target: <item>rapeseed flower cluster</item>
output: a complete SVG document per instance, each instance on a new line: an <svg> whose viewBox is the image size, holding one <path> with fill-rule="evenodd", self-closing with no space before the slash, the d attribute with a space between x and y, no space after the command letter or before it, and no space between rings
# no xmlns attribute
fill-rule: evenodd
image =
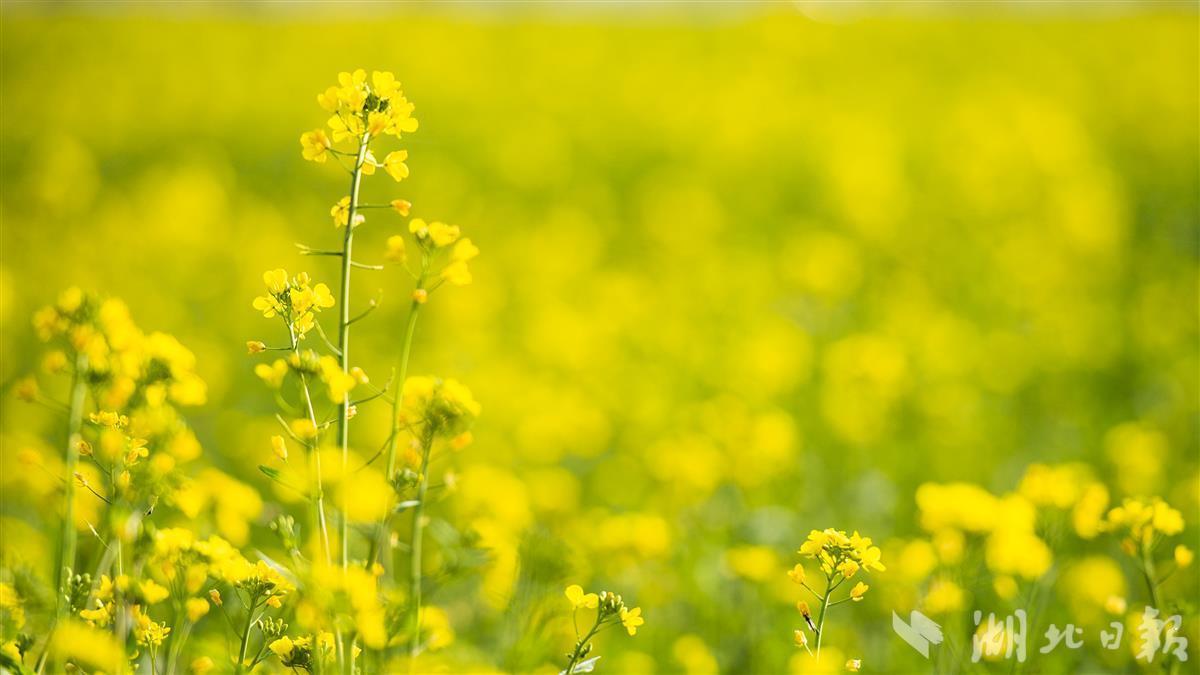
<svg viewBox="0 0 1200 675"><path fill-rule="evenodd" d="M398 140L417 129L412 106L392 72L341 72L337 84L317 95L318 104L332 114L324 128L301 135L302 157L322 165L332 157L351 174L349 193L336 200L329 213L340 233L341 247L323 250L300 244L302 255L340 258L341 276L336 292L302 274L290 278L282 268L263 274L269 292L252 303L265 317L282 316L287 330L287 343L277 348L257 339L247 344L252 355L281 349L289 354L255 366L255 374L273 391L284 413L279 416L283 433L270 437L270 459L259 468L286 491L304 496L309 506L308 528L277 520L277 531L292 548L298 574L314 589L305 600L305 626L321 645L331 635L332 647L313 651L311 638L277 636L268 647L286 667L319 669L327 656L341 669L353 668L361 647L372 651L372 658L387 658L391 646L406 646L410 659L445 642L451 630L435 621L423 640L423 628L442 615L437 608L422 609L425 509L430 497L429 465L436 440L458 450L471 442L470 427L481 409L468 389L456 380L407 374L419 310L443 284L462 286L472 281L468 264L480 251L454 224L411 218L404 233L387 236L383 259L403 269L413 281L407 324L397 343L398 364L389 381L377 388L349 352L351 328L378 307L375 299L356 316L349 305L355 270L382 272L384 266L358 262L353 244L355 232L367 222L365 211L378 208L408 218L413 204L397 197L377 205L364 201L362 179L381 169L398 182L409 176L408 151L399 148L379 157L376 143L389 135ZM351 449L350 424L361 406L375 400L392 403L391 424L383 448L372 457L361 457ZM400 514L412 511L407 566L402 567L395 555ZM319 312L337 306L336 326L325 329ZM301 350L299 341L315 331L321 343ZM314 394L319 383L333 409L328 412ZM299 462L288 449L289 439L305 450ZM333 496L330 510L325 493Z"/></svg>
<svg viewBox="0 0 1200 675"><path fill-rule="evenodd" d="M1053 558L1050 548L1037 533L1037 514L1035 504L1018 493L998 497L977 486L964 483L943 484L926 483L919 487L916 494L922 527L930 532L936 547L940 542L948 562L957 562L966 537L982 537L985 543L987 566L996 574L1030 580L1040 578L1051 566Z"/></svg>
<svg viewBox="0 0 1200 675"><path fill-rule="evenodd" d="M565 589L564 594L571 606L572 614L572 624L575 629L575 641L572 651L567 653L567 666L563 672L568 675L592 671L599 656L589 656L593 649L592 639L605 628L620 624L630 636L636 635L638 628L645 623L639 607L630 608L626 606L621 596L607 591L596 593L587 593L580 585L572 584ZM577 612L581 610L595 610L596 614L591 627L581 634L578 625Z"/></svg>
<svg viewBox="0 0 1200 675"><path fill-rule="evenodd" d="M1185 545L1179 544L1174 547L1168 560L1162 560L1158 552L1165 540L1179 534L1184 530L1185 524L1182 514L1160 498L1154 497L1149 499L1127 498L1121 504L1108 511L1100 527L1105 531L1121 537L1120 547L1135 563L1145 583L1151 603L1156 608L1163 607L1160 586L1167 576L1189 567L1194 559L1194 551Z"/></svg>
<svg viewBox="0 0 1200 675"><path fill-rule="evenodd" d="M310 279L306 273L301 273L289 279L287 271L283 269L274 269L263 273L263 279L269 294L256 297L253 302L253 307L263 313L264 318L279 316L285 321L292 342L303 339L316 325L316 313L334 306L334 299L327 285L323 283L310 284ZM247 344L251 353L266 351L261 342L251 342Z"/></svg>
<svg viewBox="0 0 1200 675"><path fill-rule="evenodd" d="M853 584L847 595L837 600L833 599L834 592L861 572L867 573L887 571L881 560L883 551L868 537L863 537L856 531L849 535L844 531L828 528L822 530L812 530L797 552L800 556L815 562L824 581L819 585L809 583L804 564L797 564L786 573L789 579L810 593L818 603L818 613L814 615L807 601L797 601L796 606L804 622L804 628L793 630L795 646L802 648L816 660L820 660L826 620L830 608L846 602L861 602L870 586L861 580Z"/></svg>
<svg viewBox="0 0 1200 675"><path fill-rule="evenodd" d="M220 491L217 481L226 481L225 495L241 502L236 511L228 511L189 475L202 450L175 407L204 403L207 389L195 371L195 356L176 339L163 333L144 333L132 320L123 302L68 288L55 303L36 312L33 323L40 337L52 345L42 364L46 376L70 376L67 403L58 402L38 386L21 387L25 398L62 412L68 432L62 459L30 449L22 452L22 461L47 473L61 472L70 478L61 482L64 495L53 489L45 496L66 505L51 581L58 620L45 643L21 634L23 619L4 626L5 652L14 660L7 665L19 672L30 662L32 648L40 649L37 661L55 668L81 667L120 672L125 661L145 658L150 673L173 672L193 626L208 613L209 603L203 596L205 584L231 581L247 563L233 546L216 534L200 541L191 529L159 526L158 520L179 514L192 519L211 513L214 527L244 536L246 500L239 498L240 484L211 469L209 486ZM20 618L23 593L5 593ZM94 572L75 572L87 558L95 564ZM92 638L99 630L112 633L111 643ZM77 554L82 543L92 553L86 558ZM211 500L219 503L210 512L205 508Z"/></svg>
<svg viewBox="0 0 1200 675"><path fill-rule="evenodd" d="M1106 619L1140 607L1148 591L1115 535L1084 538L1075 521L1097 524L1126 497L1160 495L1189 520L1183 533L1162 538L1155 555L1163 597L1195 597L1195 565L1175 573L1173 547L1195 545L1193 392L1195 259L1155 222L1189 230L1192 197L1189 86L1166 86L1188 70L1148 59L1192 42L1192 27L1155 15L1047 26L1032 43L1018 21L814 23L784 13L694 33L650 26L646 77L610 68L615 95L592 107L594 82L544 55L581 55L626 30L618 26L477 26L469 46L426 61L426 80L471 103L441 118L422 147L384 135L369 149L378 164L398 145L416 176L444 190L437 203L501 223L469 232L488 255L468 262L480 291L432 298L422 311L412 369L461 378L488 410L476 448L431 456L424 592L444 605L460 641L417 669L547 671L554 625L540 644L493 628L535 621L539 575L556 601L569 566L637 590L655 629L605 647L598 672L753 671L820 671L769 626L792 624L782 563L799 521L832 509L872 532L885 524L903 539L882 538L886 574L854 577L872 586L862 601L834 611L820 666L836 669L851 655L864 657L863 669L919 670L929 663L894 640L889 610L941 608L948 635L970 635L970 609L1041 606L1060 627L1084 604ZM422 253L409 218L450 221L423 194L391 199L396 182L375 166L356 211L353 319L380 286L384 310L352 325L355 364L371 373L351 390L350 475L371 475L369 491L342 479L333 409L343 397L307 374L318 415L312 426L287 352L267 351L254 361L285 366L277 392L287 430L248 418L247 377L211 351L251 336L286 345L284 326L231 308L202 261L293 267L254 259L296 228L313 183L262 159L271 135L245 123L272 112L261 87L232 84L204 97L204 136L224 137L220 153L171 152L200 92L169 72L239 72L238 58L262 38L257 23L106 20L102 26L45 16L27 22L30 37L60 30L92 55L55 76L57 96L82 100L102 81L106 115L97 127L93 105L43 106L46 77L36 68L12 68L8 100L54 133L12 136L6 219L21 251L3 266L21 307L20 282L62 268L93 278L151 270L180 249L200 264L174 265L154 292L128 298L141 314L191 328L212 400L233 401L229 412L200 411L205 445L222 471L192 459L151 518L227 539L253 560L263 551L305 579L319 530L307 520L311 438L318 435L333 555L340 557L337 510L348 513L352 565L370 527L350 497L383 492L392 538L378 538L381 598L390 611L407 604L411 487L398 496L384 475L413 486L421 452L401 426L393 472L375 455L390 433L378 419L401 384L377 348L405 331L403 313L385 314L402 292L359 264L404 262L416 274ZM991 571L985 558L989 532L922 528L905 514L921 481L976 480L998 499L1015 491L1036 506L1035 534L1053 552L1050 570L1036 579ZM55 531L64 485L63 453L18 437L27 418L9 409L3 545L48 570L41 531ZM1100 477L1074 507L1003 482L1026 457L1079 456ZM321 26L329 43L404 34L419 52L460 28L451 19L373 17ZM1028 58L988 60L914 79L917 65L942 62L945 28L974 45L1025 45ZM1037 657L1034 669L1130 671L1132 653L1100 651L1089 628L1087 648ZM228 623L213 604L177 662L181 670L203 652L216 673L231 669L219 633ZM76 484L82 572L93 572L105 504ZM21 17L8 16L14 66L65 59L58 40L21 40ZM336 631L306 613L308 586L284 598L292 637L327 633L336 665ZM698 81L679 54L730 55L731 45L756 65ZM278 22L277 63L303 64L314 27ZM17 576L5 578L27 602L26 634L46 636L44 599ZM234 49L157 50L162 57L125 69L129 53L198 36ZM349 193L341 184L316 198L311 231L341 236L326 211ZM893 60L863 68L846 41L904 46ZM121 129L164 151L142 169L131 166ZM1155 47L1098 65L1091 46L1147 41ZM773 87L771 74L810 64L811 86ZM270 525L293 509L300 561ZM301 265L337 294L341 284L327 257ZM142 608L183 636L169 599ZM262 478L246 463L256 455L299 491ZM679 100L707 91L705 114L679 115ZM351 158L327 150L317 173L333 177ZM335 345L338 304L314 315ZM84 459L79 472L104 495L103 471ZM314 326L302 346L336 359ZM157 227L137 229L137 214L170 214ZM38 364L16 340L8 364ZM560 538L567 548L540 555L534 541ZM162 455L152 439L132 474ZM218 583L240 631L237 594ZM387 663L369 649L360 668L377 672ZM251 274L242 303L265 293ZM817 27L838 40L795 40ZM141 586L127 541L124 570ZM42 396L56 397L55 379L39 378ZM1053 45L1055 69L1044 69L1043 42ZM524 82L517 112L509 95L513 81ZM265 184L288 199L264 205ZM64 360L46 356L44 367L66 373ZM328 111L315 118L331 145ZM255 672L281 668L272 652ZM271 92L298 79L270 76ZM103 49L111 35L130 49ZM466 535L457 549L448 522ZM486 563L461 552L486 549Z"/></svg>

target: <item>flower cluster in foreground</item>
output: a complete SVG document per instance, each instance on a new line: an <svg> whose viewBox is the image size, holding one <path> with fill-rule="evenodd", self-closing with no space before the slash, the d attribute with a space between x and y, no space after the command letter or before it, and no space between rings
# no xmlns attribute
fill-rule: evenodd
<svg viewBox="0 0 1200 675"><path fill-rule="evenodd" d="M437 494L430 491L430 467L437 445L459 450L471 442L470 428L481 409L468 388L452 378L408 375L418 313L442 285L463 286L473 281L469 265L480 251L455 225L412 217L401 231L386 236L386 247L379 254L388 265L356 260L355 236L372 210L408 219L413 208L410 201L393 196L374 204L364 199L364 179L381 169L398 183L409 176L407 149L380 150L384 138L399 140L418 129L412 106L392 72L341 72L337 83L317 95L318 104L331 114L325 127L301 134L302 158L322 165L333 159L350 175L349 189L328 211L341 244L330 249L298 245L301 255L340 259L340 272L337 284L314 283L306 272L292 276L280 268L263 273L267 294L255 298L252 306L267 318L281 318L286 340L276 347L257 339L247 343L251 355L282 351L286 355L254 367L279 404L281 433L271 437L262 472L285 490L303 495L308 508L304 526L290 516L275 525L291 552L292 573L315 589L299 632L286 633L288 626L257 627L262 647L290 669L319 671L328 667L343 671L360 668L360 656L382 666L403 646L410 660L444 646L452 634L439 608L425 606L424 549L428 502ZM375 299L359 311L351 311L351 288L356 272L385 272L392 264L412 279L405 329L396 336L396 368L385 384L377 387L351 351L351 333L380 303ZM361 407L374 402L392 404L383 447L368 457L354 451L351 430ZM405 562L396 553L402 535L407 535ZM337 314L333 328L322 326L323 316ZM298 458L289 451L289 440L304 451Z"/></svg>
<svg viewBox="0 0 1200 675"><path fill-rule="evenodd" d="M567 666L563 672L567 675L592 671L599 656L589 656L593 649L592 639L605 628L620 624L630 636L636 635L638 629L644 622L640 607L628 608L620 595L605 591L598 593L587 593L580 585L572 584L565 589L564 593L572 609L572 624L575 629L576 640L572 651L567 654ZM581 610L595 610L595 617L591 627L581 635L578 626L577 613Z"/></svg>
<svg viewBox="0 0 1200 675"><path fill-rule="evenodd" d="M821 584L816 588L809 584L808 576L803 563L796 564L787 574L791 580L809 592L818 603L818 613L814 615L807 601L798 601L796 606L804 622L804 627L793 631L794 643L816 659L820 659L823 638L829 610L840 603L862 601L869 587L864 581L857 581L844 597L834 600L834 593L861 572L881 572L887 570L881 561L881 549L873 544L871 538L863 537L856 531L849 535L844 531L829 528L822 530L812 530L798 551L799 555L816 563L821 575ZM857 670L862 662L853 659L847 662L847 669ZM810 642L815 642L815 647L810 647Z"/></svg>

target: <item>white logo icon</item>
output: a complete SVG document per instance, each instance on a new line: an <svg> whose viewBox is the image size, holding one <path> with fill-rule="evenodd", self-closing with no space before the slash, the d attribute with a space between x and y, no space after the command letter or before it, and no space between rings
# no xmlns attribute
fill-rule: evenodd
<svg viewBox="0 0 1200 675"><path fill-rule="evenodd" d="M943 636L940 625L915 609L910 615L908 624L893 611L893 629L903 640L926 658L929 658L929 644L942 644Z"/></svg>

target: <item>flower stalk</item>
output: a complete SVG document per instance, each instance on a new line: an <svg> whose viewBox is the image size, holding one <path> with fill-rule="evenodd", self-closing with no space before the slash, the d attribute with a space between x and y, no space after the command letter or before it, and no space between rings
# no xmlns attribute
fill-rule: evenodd
<svg viewBox="0 0 1200 675"><path fill-rule="evenodd" d="M86 384L83 377L87 367L87 356L81 353L76 355L75 364L71 382L71 390L67 421L66 448L66 476L63 519L62 521L59 554L53 576L58 586L66 577L68 568L74 569L76 552L76 535L74 523L74 508L76 481L75 476L78 464L83 412L86 395ZM59 588L57 603L58 614L60 618L66 614L69 608L69 602L64 596L63 589Z"/></svg>
<svg viewBox="0 0 1200 675"><path fill-rule="evenodd" d="M360 139L354 166L351 172L348 214L341 257L340 312L339 317L338 358L343 374L348 376L350 372L349 351L350 329L352 322L349 303L351 284L351 272L353 268L353 240L356 223L363 166L367 157L370 139L370 132L365 132ZM338 409L337 427L338 431L337 445L341 455L343 476L348 469L350 402L349 391L345 391ZM344 571L348 564L349 523L343 508L340 520L341 565Z"/></svg>
<svg viewBox="0 0 1200 675"><path fill-rule="evenodd" d="M821 601L821 605L815 630L816 644L815 654L818 660L820 656L826 616L828 610L831 605L830 600L834 591L839 587L845 578L840 578L835 582L831 575L826 575L826 589Z"/></svg>
<svg viewBox="0 0 1200 675"><path fill-rule="evenodd" d="M324 505L321 460L316 443L312 440L305 439L305 447L313 472L311 502L312 514L309 518L320 533L322 549L326 564L331 564L332 556ZM306 374L300 373L301 389L305 404L305 415L315 429L318 423ZM285 322L288 327L293 355L297 360L301 358L296 335L291 322Z"/></svg>
<svg viewBox="0 0 1200 675"><path fill-rule="evenodd" d="M564 594L572 607L572 623L575 629L576 639L572 651L567 654L568 660L564 675L574 675L580 667L585 671L592 670L591 666L599 657L592 657L586 669L584 659L591 653L593 646L591 639L606 627L619 624L624 627L629 636L634 636L644 621L639 606L631 609L625 605L621 596L612 592L586 593L580 585L572 584L565 589ZM581 638L578 629L577 615L580 609L596 609L595 622Z"/></svg>
<svg viewBox="0 0 1200 675"><path fill-rule="evenodd" d="M392 398L392 428L387 441L386 464L386 477L390 480L395 476L397 449L401 432L402 385L407 379L412 346L421 304L415 299L411 301L398 363L398 381L400 385ZM375 551L381 551L381 558L386 566L393 566L393 557L392 542L386 527L389 520L386 516L380 523ZM417 279L416 288L421 289L424 283L426 271L424 263L421 272ZM368 561L368 566L374 562L373 554Z"/></svg>
<svg viewBox="0 0 1200 675"><path fill-rule="evenodd" d="M824 578L824 589L819 594L807 581L807 575L803 564L796 564L787 574L790 579L807 591L821 603L815 622L806 601L799 601L796 606L806 626L815 638L815 649L810 649L808 637L801 628L793 631L796 646L804 649L819 662L828 614L831 607L848 602L860 602L870 586L860 581L855 584L846 596L838 600L833 600L834 593L845 583L856 576L860 572L885 571L886 567L881 563L881 551L870 538L861 536L858 532L848 535L843 531L828 528L824 530L812 530L797 553L816 562Z"/></svg>
<svg viewBox="0 0 1200 675"><path fill-rule="evenodd" d="M245 664L248 649L249 637L254 621L254 612L258 606L257 597L252 597L247 609L246 621L241 632L237 672L241 673L245 672L246 662Z"/></svg>
<svg viewBox="0 0 1200 675"><path fill-rule="evenodd" d="M409 655L414 658L419 651L420 635L420 618L422 598L422 565L424 522L424 508L428 483L428 471L434 436L434 428L428 425L421 440L421 463L417 486L416 503L413 509L413 520L410 544L410 623L412 630L412 639L409 645Z"/></svg>
<svg viewBox="0 0 1200 675"><path fill-rule="evenodd" d="M583 637L577 639L565 670L566 675L574 675L576 667L579 663L591 650L591 645L590 640L600 631L602 624L601 616L599 612L593 625Z"/></svg>

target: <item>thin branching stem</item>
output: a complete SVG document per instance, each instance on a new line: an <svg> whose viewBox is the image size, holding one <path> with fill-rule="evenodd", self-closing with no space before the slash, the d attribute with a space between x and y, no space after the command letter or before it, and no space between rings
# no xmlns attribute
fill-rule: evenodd
<svg viewBox="0 0 1200 675"><path fill-rule="evenodd" d="M395 478L397 447L402 425L400 417L404 387L406 382L417 321L422 304L414 299L411 303L399 357L397 387L392 396L392 428L387 444L386 476L389 481ZM386 565L393 564L391 539L385 527L381 524L377 549L382 551L382 558ZM416 288L421 290L428 268L427 259L423 258L422 268L416 282ZM373 563L373 559L367 563ZM395 574L397 581L399 576Z"/></svg>
<svg viewBox="0 0 1200 675"><path fill-rule="evenodd" d="M74 522L75 483L74 476L77 470L82 423L83 409L85 404L86 386L84 375L87 368L87 357L82 353L77 355L72 380L67 426L65 455L66 459L66 474L64 506L59 552L52 578L58 591L57 606L58 617L64 617L70 607L59 585L63 581L66 568L74 569L76 553L76 534Z"/></svg>
<svg viewBox="0 0 1200 675"><path fill-rule="evenodd" d="M350 372L349 344L351 321L349 301L350 297L353 248L353 238L356 221L363 166L368 152L370 137L365 132L360 141L354 168L351 174L349 202L342 252L338 354L342 371L346 374ZM350 403L349 392L345 392L338 407L338 430L337 445L341 453L342 475L346 475L348 463ZM340 516L341 564L343 570L347 569L349 558L349 524L343 509Z"/></svg>
<svg viewBox="0 0 1200 675"><path fill-rule="evenodd" d="M422 596L422 555L424 524L424 509L428 484L429 463L434 439L434 427L427 422L421 441L421 463L414 508L410 547L410 605L412 636L409 646L410 670L419 651L420 637L420 623Z"/></svg>
<svg viewBox="0 0 1200 675"><path fill-rule="evenodd" d="M324 507L323 480L320 454L315 440L303 439L298 438L283 420L279 419L285 430L306 448L313 475L311 490L311 501L313 505L313 524L319 529L324 560L327 565L332 563L332 555ZM299 376L307 417L315 430L319 429L311 393L306 374L302 372ZM286 322L289 328L294 354L299 358L298 344L290 322Z"/></svg>

